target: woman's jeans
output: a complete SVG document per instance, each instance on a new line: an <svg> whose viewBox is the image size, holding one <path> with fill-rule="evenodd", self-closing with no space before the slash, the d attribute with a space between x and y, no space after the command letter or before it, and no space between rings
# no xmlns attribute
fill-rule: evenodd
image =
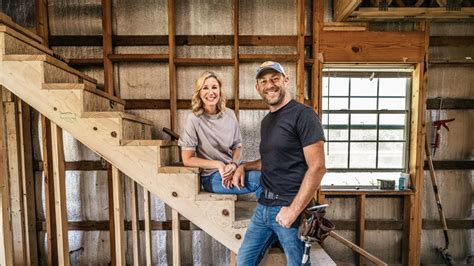
<svg viewBox="0 0 474 266"><path fill-rule="evenodd" d="M211 175L205 176L201 176L201 183L203 187L204 191L221 194L243 194L255 192L257 197L258 199L262 191L262 187L260 185L260 181L261 171L247 171L245 174L244 185L246 186L240 189L235 186L228 189L222 186L222 181L220 173L217 171Z"/></svg>
<svg viewBox="0 0 474 266"><path fill-rule="evenodd" d="M282 207L283 206L266 206L258 203L246 232L243 242L237 254L237 265L242 266L258 265L264 256L267 249L278 239L287 259L287 265L301 265L304 249L304 243L299 239L297 235L300 218L297 219L290 228L285 228L276 222L276 217ZM309 261L306 265L311 265Z"/></svg>

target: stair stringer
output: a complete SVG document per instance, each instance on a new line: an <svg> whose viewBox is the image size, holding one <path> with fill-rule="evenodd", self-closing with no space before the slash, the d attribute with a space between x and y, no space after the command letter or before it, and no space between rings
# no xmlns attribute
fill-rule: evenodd
<svg viewBox="0 0 474 266"><path fill-rule="evenodd" d="M111 119L97 118L83 118L79 112L82 103L75 92L42 90L43 76L42 61L0 61L0 84L9 90L60 127L69 132L72 136L105 159L181 214L206 232L211 236L231 250L237 252L245 232L245 228L236 229L232 227L234 216L234 202L230 200L214 201L196 201L195 194L198 190L195 186L196 174L159 174L156 148L144 146L120 146L116 139L110 133L111 129L117 129L117 122Z"/></svg>

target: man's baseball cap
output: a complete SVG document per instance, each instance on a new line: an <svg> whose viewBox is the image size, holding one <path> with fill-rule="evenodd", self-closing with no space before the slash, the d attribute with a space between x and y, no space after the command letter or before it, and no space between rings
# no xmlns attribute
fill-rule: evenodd
<svg viewBox="0 0 474 266"><path fill-rule="evenodd" d="M284 75L285 76L287 76L283 68L279 63L272 61L266 61L260 65L256 72L256 78L260 78L258 77L265 71L271 69L280 73Z"/></svg>

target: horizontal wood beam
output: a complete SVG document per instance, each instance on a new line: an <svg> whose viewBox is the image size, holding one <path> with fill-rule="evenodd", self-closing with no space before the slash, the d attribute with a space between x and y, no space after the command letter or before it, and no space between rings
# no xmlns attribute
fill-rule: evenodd
<svg viewBox="0 0 474 266"><path fill-rule="evenodd" d="M72 231L109 231L109 221L76 221L74 222L68 222L68 229ZM365 223L366 230L403 230L404 224L403 220L366 220ZM474 219L447 219L447 224L449 229L474 229ZM353 220L331 220L336 226L337 230L355 230L357 222ZM151 221L152 230L172 230L172 220L166 221ZM441 229L441 223L437 220L431 220L423 219L422 226L424 230L430 230ZM191 230L202 230L187 220L180 220L180 230L190 231ZM46 223L43 221L37 221L36 225L37 231L46 231ZM132 221L125 221L125 230L129 231L132 230ZM139 226L140 230L144 230L145 226L144 220L139 220Z"/></svg>
<svg viewBox="0 0 474 266"><path fill-rule="evenodd" d="M109 54L108 57L112 62L168 62L168 54Z"/></svg>
<svg viewBox="0 0 474 266"><path fill-rule="evenodd" d="M321 31L321 44L320 46L323 58L321 58L324 63L349 63L353 62L370 63L415 63L424 61L424 48L425 37L423 32L373 32L369 31L361 32L345 32Z"/></svg>
<svg viewBox="0 0 474 266"><path fill-rule="evenodd" d="M74 161L72 162L65 162L65 170L68 171L92 171L107 170L107 164L102 162L103 161ZM34 166L34 171L43 171L43 162L41 161L34 161L33 168Z"/></svg>
<svg viewBox="0 0 474 266"><path fill-rule="evenodd" d="M432 46L441 46L460 47L467 47L474 46L474 36L430 36L429 45Z"/></svg>
<svg viewBox="0 0 474 266"><path fill-rule="evenodd" d="M430 109L437 109L435 110L442 109L474 109L474 99L452 98L442 98L444 99L436 98L429 98L426 103L427 107L425 108Z"/></svg>
<svg viewBox="0 0 474 266"><path fill-rule="evenodd" d="M386 11L382 11L378 8L368 7L362 7L352 13L346 20L353 21L361 21L384 20L407 20L430 19L471 19L474 14L474 7L464 7L459 11L450 11L443 7L436 8L412 7L389 7Z"/></svg>
<svg viewBox="0 0 474 266"><path fill-rule="evenodd" d="M333 3L333 20L337 22L340 22L346 19L362 2L362 0L334 0Z"/></svg>
<svg viewBox="0 0 474 266"><path fill-rule="evenodd" d="M175 58L174 61L177 66L193 66L214 65L222 65L233 66L234 62L234 60L230 58L229 59L211 58Z"/></svg>
<svg viewBox="0 0 474 266"><path fill-rule="evenodd" d="M470 160L445 160L443 161L433 161L434 168L437 170L474 170L474 161ZM428 161L425 161L424 166L424 170L428 170L429 169L428 165Z"/></svg>
<svg viewBox="0 0 474 266"><path fill-rule="evenodd" d="M169 109L170 105L169 100L159 99L126 99L125 109L129 110L138 109ZM268 108L266 104L261 100L247 100L239 99L239 109L248 110L267 110ZM191 109L191 100L177 100L177 109ZM233 109L235 105L233 99L228 99L227 103L227 107ZM305 104L309 105L310 104L309 100L305 100Z"/></svg>

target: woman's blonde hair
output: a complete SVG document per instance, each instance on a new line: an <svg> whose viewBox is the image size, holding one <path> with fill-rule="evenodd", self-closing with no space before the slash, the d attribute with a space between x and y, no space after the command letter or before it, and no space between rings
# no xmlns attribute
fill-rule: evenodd
<svg viewBox="0 0 474 266"><path fill-rule="evenodd" d="M225 111L226 105L226 98L222 87L222 83L215 73L209 71L205 71L196 81L195 86L192 97L192 112L196 115L201 115L204 111L203 107L203 103L200 97L200 93L206 80L210 78L215 78L219 84L220 98L217 104L217 113L221 113L221 112Z"/></svg>

